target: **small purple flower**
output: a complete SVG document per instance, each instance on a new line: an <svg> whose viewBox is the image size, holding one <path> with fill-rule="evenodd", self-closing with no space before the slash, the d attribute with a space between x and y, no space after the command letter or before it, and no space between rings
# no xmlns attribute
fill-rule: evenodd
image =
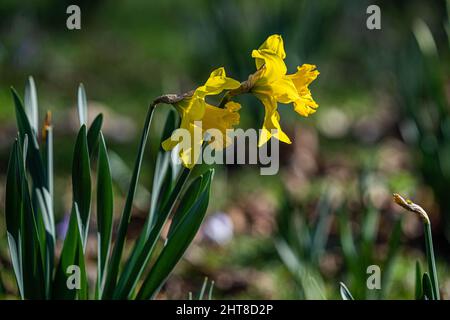
<svg viewBox="0 0 450 320"><path fill-rule="evenodd" d="M202 229L204 235L207 239L212 241L220 245L224 245L232 239L233 235L233 223L231 219L228 214L222 212L218 212L208 217L205 222Z"/></svg>
<svg viewBox="0 0 450 320"><path fill-rule="evenodd" d="M65 214L62 220L58 223L56 227L57 237L62 240L65 238L68 229L70 218L70 214Z"/></svg>

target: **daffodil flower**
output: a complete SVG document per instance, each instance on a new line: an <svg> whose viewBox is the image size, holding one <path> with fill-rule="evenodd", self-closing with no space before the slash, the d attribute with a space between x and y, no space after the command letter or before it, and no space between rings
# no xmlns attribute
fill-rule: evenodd
<svg viewBox="0 0 450 320"><path fill-rule="evenodd" d="M262 131L259 141L259 147L267 142L272 136L286 143L291 143L290 139L282 130L279 122L280 118L277 108L277 103L293 103L295 111L299 114L305 117L315 112L318 105L313 99L308 86L319 74L314 65L305 64L297 68L297 72L294 74L287 75L287 68L284 60L286 55L282 38L280 35L272 35L262 44L258 50L253 50L252 55L255 60L257 71L252 78L251 91L263 104L265 108L265 116Z"/></svg>
<svg viewBox="0 0 450 320"><path fill-rule="evenodd" d="M213 71L204 85L199 87L189 96L174 104L181 117L180 129L185 129L189 134L190 141L184 141L183 145L189 146L181 149L179 155L183 165L188 168L192 168L198 160L201 151L201 147L205 138L204 133L210 129L216 129L220 131L224 137L211 141L212 147L217 150L229 145L229 140L226 136L226 130L239 123L239 115L237 112L240 108L239 104L235 102L228 102L223 109L209 104L205 100L206 96L220 94L222 91L235 89L240 86L240 82L226 76L224 68L220 68ZM180 138L176 131L167 139L162 144L163 149L167 151L172 149L180 143Z"/></svg>

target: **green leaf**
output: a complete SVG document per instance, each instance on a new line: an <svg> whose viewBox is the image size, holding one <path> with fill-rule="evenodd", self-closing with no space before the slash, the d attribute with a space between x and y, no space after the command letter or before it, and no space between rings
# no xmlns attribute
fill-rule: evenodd
<svg viewBox="0 0 450 320"><path fill-rule="evenodd" d="M41 240L38 235L35 217L31 200L25 167L25 158L22 152L20 138L14 145L14 149L13 153L14 157L11 164L11 170L8 176L10 182L7 201L8 201L6 214L9 227L12 233L9 239L13 240L15 235L21 238L13 241L17 251L11 255L18 255L17 247L20 254L20 258L15 258L17 267L17 259L22 270L22 275L18 277L18 282L22 280L22 296L26 299L41 299L45 298L46 288L41 248ZM13 198L10 191L15 190L18 194ZM26 151L27 139L25 135L24 148ZM10 183L16 183L15 187ZM14 173L15 177L11 177ZM11 215L19 215L14 217Z"/></svg>
<svg viewBox="0 0 450 320"><path fill-rule="evenodd" d="M99 114L94 120L91 125L88 131L87 136L89 154L91 155L94 154L99 142L99 139L103 121L103 115Z"/></svg>
<svg viewBox="0 0 450 320"><path fill-rule="evenodd" d="M80 126L85 125L87 125L88 119L88 112L87 99L85 89L83 84L80 84L78 90L78 110Z"/></svg>
<svg viewBox="0 0 450 320"><path fill-rule="evenodd" d="M435 300L435 298L432 286L431 280L428 274L429 273L424 273L422 279L423 297L424 300Z"/></svg>
<svg viewBox="0 0 450 320"><path fill-rule="evenodd" d="M72 165L72 180L73 202L77 204L79 211L81 222L80 231L81 229L83 247L85 250L89 226L91 197L91 185L90 166L86 132L86 126L82 125L78 134L74 150Z"/></svg>
<svg viewBox="0 0 450 320"><path fill-rule="evenodd" d="M159 149L156 160L152 187L150 209L148 219L148 223L144 229L147 235L149 234L151 228L154 224L156 220L156 216L155 214L158 208L158 204L160 207L164 201L164 195L169 194L173 186L169 185L171 181L173 170L171 167L171 153L162 149L162 142L168 138L176 128L176 121L175 112L170 111L166 120L164 128L158 143ZM169 180L165 178L169 175Z"/></svg>
<svg viewBox="0 0 450 320"><path fill-rule="evenodd" d="M131 295L150 257L166 219L172 210L188 177L189 170L185 169L175 185L173 186L173 177L175 174L175 165L171 160L171 153L164 151L161 147L161 142L165 140L173 131L176 127L176 120L174 112L170 112L167 119L160 138L158 141L158 151L154 173L149 214L147 218L143 229L137 240L125 265L124 270L119 280L117 288L114 293L114 298L125 298Z"/></svg>
<svg viewBox="0 0 450 320"><path fill-rule="evenodd" d="M37 96L35 84L33 77L30 76L26 85L25 91L24 102L25 109L31 126L36 136L39 131L38 126L39 121Z"/></svg>
<svg viewBox="0 0 450 320"><path fill-rule="evenodd" d="M340 294L342 299L345 300L354 300L353 296L352 295L349 290L344 283L340 282Z"/></svg>
<svg viewBox="0 0 450 320"><path fill-rule="evenodd" d="M175 186L170 194L169 200L165 204L158 213L157 219L149 235L144 240L143 247L135 247L125 266L119 281L116 292L114 294L114 299L119 299L132 298L134 290L152 254L163 227L168 217L173 210L178 199L191 171L184 167L183 170L177 181Z"/></svg>
<svg viewBox="0 0 450 320"><path fill-rule="evenodd" d="M178 224L189 211L195 203L201 194L204 190L206 186L209 181L201 176L194 180L186 191L181 199L179 206L173 215L172 222L169 229L168 233L167 238L170 238L176 228Z"/></svg>
<svg viewBox="0 0 450 320"><path fill-rule="evenodd" d="M16 119L19 132L19 141L26 141L26 168L28 168L32 181L32 201L34 208L33 212L37 229L37 236L41 248L40 251L45 262L46 293L48 298L50 293L50 281L53 269L55 237L55 229L53 211L52 197L49 190L48 179L47 173L42 160L35 130L31 126L22 102L15 90L11 88L13 98L15 107Z"/></svg>
<svg viewBox="0 0 450 320"><path fill-rule="evenodd" d="M204 218L209 202L210 188L213 172L211 169L204 177L206 181L205 186L194 205L190 208L189 212L183 216L177 224L173 233L167 240L166 244L157 259L146 278L136 298L139 299L148 299L153 297L157 292L180 259L196 234Z"/></svg>
<svg viewBox="0 0 450 320"><path fill-rule="evenodd" d="M22 261L22 249L21 232L20 228L22 223L22 218L23 212L21 194L21 185L19 167L17 162L18 156L18 142L17 139L14 143L10 156L7 173L5 200L5 213L7 233L7 237L9 246L9 250L13 267L20 295L24 298L23 270Z"/></svg>
<svg viewBox="0 0 450 320"><path fill-rule="evenodd" d="M422 278L422 273L419 261L416 262L416 266L415 293L415 299L417 300L421 300L423 297Z"/></svg>
<svg viewBox="0 0 450 320"><path fill-rule="evenodd" d="M30 173L40 209L42 214L42 218L45 225L46 232L52 236L48 239L52 242L52 246L54 245L55 231L53 212L50 193L47 188L47 179L36 136L31 127L24 109L22 102L17 93L12 87L11 90L15 106L17 126L18 126L20 140L24 141L26 135L28 138L28 142L27 159L26 163ZM44 234L39 237L43 238Z"/></svg>
<svg viewBox="0 0 450 320"><path fill-rule="evenodd" d="M69 224L60 259L55 275L53 290L53 299L57 299L72 300L77 298L80 299L87 299L87 281L86 270L83 251L82 234L82 220L77 203L73 203ZM78 267L79 272L79 288L69 288L68 284L73 283L69 277L75 272L72 270L73 266Z"/></svg>
<svg viewBox="0 0 450 320"><path fill-rule="evenodd" d="M144 154L146 142L148 137L149 130L155 107L154 105L150 105L146 117L144 127L142 134L130 184L125 203L120 222L119 223L117 235L110 263L109 263L106 281L104 291L104 297L107 299L112 297L116 284L122 254L125 243L126 235L131 216L131 212L134 198L138 184L138 180Z"/></svg>
<svg viewBox="0 0 450 320"><path fill-rule="evenodd" d="M100 136L97 177L97 218L98 240L98 272L97 287L99 296L101 299L104 285L104 273L106 272L107 268L108 259L110 252L113 218L113 210L114 200L111 174L108 156L103 135L100 132Z"/></svg>

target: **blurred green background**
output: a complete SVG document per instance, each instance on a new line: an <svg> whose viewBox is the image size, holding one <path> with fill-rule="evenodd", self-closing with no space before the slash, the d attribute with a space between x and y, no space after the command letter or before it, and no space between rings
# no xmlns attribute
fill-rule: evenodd
<svg viewBox="0 0 450 320"><path fill-rule="evenodd" d="M339 282L344 280L356 298L413 299L416 259L425 265L423 239L420 220L397 209L390 198L393 191L405 194L427 209L432 221L440 282L443 298L450 298L449 242L450 238L450 101L449 1L372 1L230 0L108 1L94 0L78 1L82 15L82 29L71 31L66 28L66 9L73 1L31 1L27 4L11 0L1 0L0 8L0 297L14 298L16 290L11 271L4 227L4 187L8 156L16 131L10 85L22 93L29 74L33 76L37 86L42 121L46 110L52 110L55 129L56 212L61 222L70 210L70 166L77 125L76 92L79 82L85 84L92 117L103 111L106 140L114 154L113 169L116 173L117 216L123 203L123 190L128 184L127 165L131 167L148 102L161 94L189 91L205 81L213 69L223 66L231 77L243 81L255 70L250 53L274 32L283 36L287 57L286 62L291 73L302 63L316 64L321 74L310 87L320 107L315 115L302 119L288 106L280 106L282 126L295 142L281 146L281 169L277 176L260 176L258 166L218 166L207 219L197 238L161 292L161 299L187 298L189 292L199 292L205 276L215 281L214 298L296 299L303 298L339 298ZM252 97L240 97L242 127L261 127L264 108ZM144 167L141 193L136 201L132 226L137 234L145 218L151 172ZM379 264L382 274L382 290L366 289L367 266ZM372 3L381 7L381 30L368 30L366 9ZM148 165L153 160L149 152Z"/></svg>

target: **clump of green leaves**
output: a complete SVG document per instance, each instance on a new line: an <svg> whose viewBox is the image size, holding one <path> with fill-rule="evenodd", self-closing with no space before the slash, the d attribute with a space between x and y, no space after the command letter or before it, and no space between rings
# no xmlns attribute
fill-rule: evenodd
<svg viewBox="0 0 450 320"><path fill-rule="evenodd" d="M126 260L123 253L134 200L155 104L151 104L147 113L125 203L117 229L113 230L114 197L112 175L106 142L102 132L103 117L100 113L89 126L87 116L87 101L84 88L81 84L78 91L78 110L80 126L73 150L72 173L72 208L68 228L60 256L56 258L55 249L56 239L53 206L54 193L53 186L53 133L49 115L42 129L43 135L39 136L39 116L37 98L34 82L31 77L26 88L24 104L16 91L12 89L18 129L18 135L12 147L7 174L5 210L9 250L20 297L24 299L149 299L155 296L193 239L201 224L208 206L213 171L209 169L196 177L190 177L191 171L172 162L171 155L160 148L156 157L148 216L142 231ZM91 218L91 208L96 205L98 246L97 255L97 278L94 285L90 285L86 270L86 250ZM176 116L170 111L162 135L151 138L162 142L176 127ZM79 286L73 289L67 284L74 266L80 271ZM163 227L170 222L169 231L161 251L155 252ZM96 168L96 190L91 179L92 168ZM92 203L92 195L96 191L96 204Z"/></svg>

